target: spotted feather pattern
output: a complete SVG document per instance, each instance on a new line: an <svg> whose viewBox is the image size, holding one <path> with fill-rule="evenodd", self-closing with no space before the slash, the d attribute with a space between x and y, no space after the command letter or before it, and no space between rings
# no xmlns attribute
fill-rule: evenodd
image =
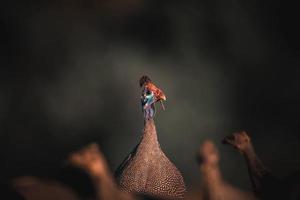
<svg viewBox="0 0 300 200"><path fill-rule="evenodd" d="M141 141L131 154L125 160L118 169L116 173L120 187L124 191L148 195L164 199L183 199L186 189L182 175L172 162L168 159L161 149L157 137L155 125L153 119L150 119L145 122L144 132Z"/></svg>

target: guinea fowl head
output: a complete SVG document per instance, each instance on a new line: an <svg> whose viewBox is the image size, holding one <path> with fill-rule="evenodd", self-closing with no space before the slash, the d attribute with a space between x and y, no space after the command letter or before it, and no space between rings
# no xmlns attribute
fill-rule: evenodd
<svg viewBox="0 0 300 200"><path fill-rule="evenodd" d="M155 85L153 83L150 78L146 75L144 75L140 78L139 83L140 87L146 86L147 84L147 88L153 92L154 92L155 96L157 100L162 100L166 101L166 97L163 91Z"/></svg>

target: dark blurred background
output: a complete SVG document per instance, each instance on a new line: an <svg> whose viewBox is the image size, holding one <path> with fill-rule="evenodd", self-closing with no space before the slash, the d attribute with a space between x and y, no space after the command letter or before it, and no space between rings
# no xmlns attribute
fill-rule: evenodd
<svg viewBox="0 0 300 200"><path fill-rule="evenodd" d="M0 32L1 30L0 61L0 119L1 181L5 182L13 177L26 174L48 177L54 176L63 164L64 159L70 152L79 148L92 141L98 142L107 158L113 171L140 139L143 126L138 80L141 75L147 74L167 94L166 111L159 110L156 119L159 139L163 150L182 172L188 185L197 184L199 178L195 159L195 152L202 141L208 137L217 143L222 157L221 162L222 171L226 179L233 184L248 190L250 185L246 166L242 157L232 149L221 144L221 139L232 132L244 129L249 133L260 157L273 173L279 177L284 177L300 169L300 125L299 121L300 103L299 13L294 1L272 0L265 1L213 0L182 1L134 0L72 0L18 1L12 0L1 3Z"/></svg>

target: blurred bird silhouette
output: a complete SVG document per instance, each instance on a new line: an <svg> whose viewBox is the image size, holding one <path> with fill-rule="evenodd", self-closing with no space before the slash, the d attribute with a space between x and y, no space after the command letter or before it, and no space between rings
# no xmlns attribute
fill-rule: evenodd
<svg viewBox="0 0 300 200"><path fill-rule="evenodd" d="M219 163L220 156L217 148L213 142L209 140L205 140L201 145L197 155L198 162L202 180L201 179L202 185L200 193L193 195L186 200L245 200L256 200L254 194L250 192L243 191L233 186L225 181L222 176L220 168Z"/></svg>
<svg viewBox="0 0 300 200"><path fill-rule="evenodd" d="M296 188L300 186L299 181L294 182L290 183L289 181L280 179L273 175L263 163L260 159L256 153L250 137L245 131L240 131L242 132L237 132L232 134L228 136L223 139L223 143L232 146L244 155L246 161L251 182L252 182L253 190L257 197L261 199L299 199L300 193L300 189ZM294 176L295 180L297 179L296 173Z"/></svg>

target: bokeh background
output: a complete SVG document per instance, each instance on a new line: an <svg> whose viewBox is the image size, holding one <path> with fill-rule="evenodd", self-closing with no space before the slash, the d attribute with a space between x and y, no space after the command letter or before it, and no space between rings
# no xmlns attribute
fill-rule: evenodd
<svg viewBox="0 0 300 200"><path fill-rule="evenodd" d="M66 156L71 152L93 141L99 143L113 171L140 139L143 126L138 81L141 75L147 74L167 94L166 111L159 110L156 119L159 140L163 150L182 172L188 185L197 185L199 181L198 169L195 161L195 153L200 143L205 139L209 138L216 142L222 157L221 166L224 177L231 183L245 189L250 189L250 183L244 159L234 150L221 144L221 138L237 130L244 130L248 131L261 158L273 173L279 177L284 177L300 169L300 130L299 117L300 111L299 24L298 9L293 1L273 0L262 1L216 0L165 1L151 0L70 0L21 1L12 0L1 3L0 32L1 30L0 61L0 128L1 181L7 181L13 177L28 174L51 178L61 167Z"/></svg>

